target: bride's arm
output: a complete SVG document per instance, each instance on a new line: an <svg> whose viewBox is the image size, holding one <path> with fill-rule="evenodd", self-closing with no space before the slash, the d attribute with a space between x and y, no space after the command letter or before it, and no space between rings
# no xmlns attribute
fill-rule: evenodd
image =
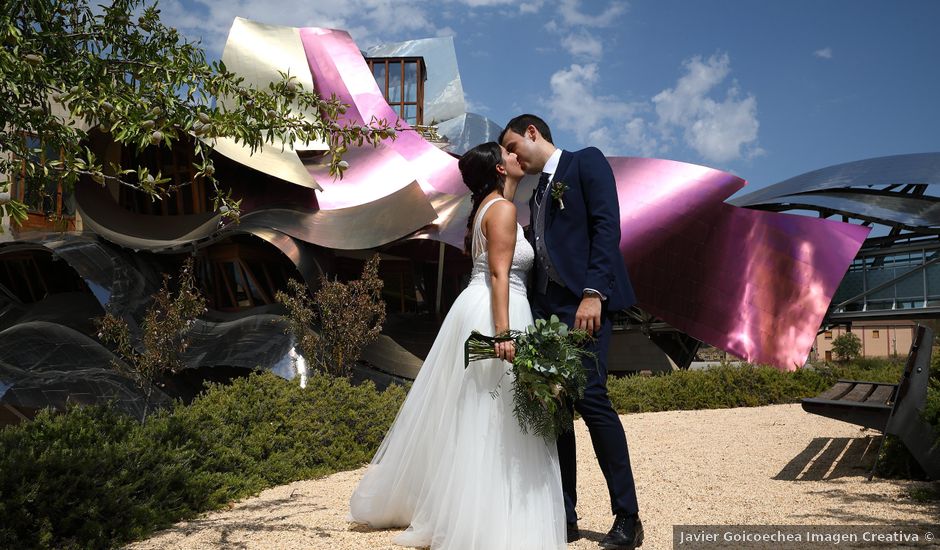
<svg viewBox="0 0 940 550"><path fill-rule="evenodd" d="M491 304L496 335L509 329L509 278L516 240L517 224L515 205L511 202L500 200L491 206L485 214L482 228L486 237L491 283ZM511 362L514 357L514 347L510 341L496 344L497 356Z"/></svg>

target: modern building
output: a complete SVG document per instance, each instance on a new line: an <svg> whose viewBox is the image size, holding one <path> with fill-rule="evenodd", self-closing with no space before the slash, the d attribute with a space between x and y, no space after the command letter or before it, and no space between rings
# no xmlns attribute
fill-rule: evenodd
<svg viewBox="0 0 940 550"><path fill-rule="evenodd" d="M98 340L91 320L108 310L138 324L164 273L174 273L186 258L194 257L196 278L210 308L194 327L184 375L197 379L260 367L294 377L293 339L284 332L283 309L273 297L293 277L315 290L323 276L353 279L369 256L379 252L388 318L383 336L365 352L362 374L384 382L414 378L444 313L468 280L471 261L461 252L470 200L456 166L456 158L472 146L497 137L501 126L466 110L452 38L433 38L360 50L344 30L271 26L239 18L234 21L223 56L225 64L252 85L265 86L288 70L306 87L348 103L347 119L362 124L374 118L401 121L404 131L374 147L351 147L344 158L351 164L341 181L330 178L325 161L326 143L278 144L253 153L230 140L213 141L217 178L242 200L240 224L227 224L211 206L210 190L192 174L192 141L181 140L174 148L150 147L140 156L93 128L87 143L105 161L147 166L186 184L161 203L127 187L80 181L71 192L55 182L42 182L43 194L12 173L14 192L32 207L29 225L11 229L0 246L0 406L11 419L26 417L43 406L112 401L136 414L141 406L132 381L105 366L117 360ZM612 373L687 367L702 341L749 360L792 370L804 364L831 300L869 231L867 227L741 207L725 201L746 182L720 170L662 159L609 157L619 190L623 251L640 304L617 314L610 363ZM527 198L536 183L527 177L517 195L520 223L528 223Z"/></svg>
<svg viewBox="0 0 940 550"><path fill-rule="evenodd" d="M832 361L837 359L833 351L833 341L842 334L851 333L858 337L861 343L861 356L868 358L905 358L910 350L916 325L915 321L899 320L869 321L862 320L854 322L850 325L837 325L820 333L816 339L816 344L810 358L814 360Z"/></svg>

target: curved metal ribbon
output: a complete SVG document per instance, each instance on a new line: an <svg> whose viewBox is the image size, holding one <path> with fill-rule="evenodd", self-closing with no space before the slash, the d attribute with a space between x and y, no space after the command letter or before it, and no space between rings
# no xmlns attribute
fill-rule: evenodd
<svg viewBox="0 0 940 550"><path fill-rule="evenodd" d="M869 232L870 228L808 217L750 210L729 205L723 201L746 183L738 177L714 169L662 159L609 158L617 181L621 213L621 247L641 307L691 336L755 363L768 364L790 371L804 364L831 299L848 267Z"/></svg>

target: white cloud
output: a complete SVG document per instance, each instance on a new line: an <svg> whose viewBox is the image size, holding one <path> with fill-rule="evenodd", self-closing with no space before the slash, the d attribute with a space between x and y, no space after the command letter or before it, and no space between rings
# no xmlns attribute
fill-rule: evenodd
<svg viewBox="0 0 940 550"><path fill-rule="evenodd" d="M680 145L689 148L706 161L719 163L752 158L764 153L757 143L758 132L757 101L753 95L743 95L733 81L726 89L721 100L715 98L731 73L730 60L727 55L714 55L705 60L696 56L683 63L684 73L672 88L665 89L648 101L630 102L596 93L602 77L596 64L573 64L554 73L550 79L550 97L544 101L553 123L560 128L572 131L581 145L596 145L609 154L650 156L661 155Z"/></svg>
<svg viewBox="0 0 940 550"><path fill-rule="evenodd" d="M642 156L653 156L660 147L658 140L653 135L647 123L644 119L637 117L627 122L624 128L622 139L625 145L631 150L637 151Z"/></svg>
<svg viewBox="0 0 940 550"><path fill-rule="evenodd" d="M570 34L562 39L561 44L569 53L575 57L582 58L589 60L596 60L603 56L603 46L601 41L585 32L581 32L576 34Z"/></svg>
<svg viewBox="0 0 940 550"><path fill-rule="evenodd" d="M581 143L595 145L609 154L635 154L650 155L656 148L656 143L644 132L643 123L636 123L636 114L643 106L596 94L595 87L601 78L596 64L572 64L569 68L556 71L550 79L551 96L545 101L552 123L561 128L573 131Z"/></svg>
<svg viewBox="0 0 940 550"><path fill-rule="evenodd" d="M592 15L584 13L580 11L581 0L561 0L559 4L559 12L564 22L568 25L595 27L603 27L612 25L617 17L628 11L626 2L612 2L600 13Z"/></svg>
<svg viewBox="0 0 940 550"><path fill-rule="evenodd" d="M813 55L819 58L826 59L832 59L833 55L832 49L831 47L827 47L822 49L816 50Z"/></svg>
<svg viewBox="0 0 940 550"><path fill-rule="evenodd" d="M364 48L389 40L436 35L437 25L433 24L428 9L432 4L394 2L390 0L346 0L342 2L311 2L303 0L283 0L274 11L267 0L232 0L228 2L218 2L214 0L193 0L184 5L181 0L164 0L160 5L165 23L178 29L190 38L201 38L210 54L220 55L233 20L238 16L268 24L301 27L312 26L347 30L360 48ZM468 0L477 2L504 3L510 0Z"/></svg>
<svg viewBox="0 0 940 550"><path fill-rule="evenodd" d="M460 2L467 5L471 7L492 6L511 4L515 3L517 0L460 0Z"/></svg>
<svg viewBox="0 0 940 550"><path fill-rule="evenodd" d="M752 94L742 98L735 82L728 88L722 101L711 98L712 92L730 75L730 60L727 54L710 56L706 61L697 55L684 63L685 73L677 82L674 88L663 90L652 99L658 118L658 127L663 136L670 137L673 128L682 132L684 143L708 161L725 162L741 158L746 158L761 154L757 142L759 123L757 116L757 100Z"/></svg>
<svg viewBox="0 0 940 550"><path fill-rule="evenodd" d="M484 114L490 112L490 108L486 105L475 101L465 92L464 99L466 107L466 111L471 113Z"/></svg>
<svg viewBox="0 0 940 550"><path fill-rule="evenodd" d="M524 2L519 4L519 14L534 14L540 12L543 6L544 2L543 0L537 0L529 2Z"/></svg>

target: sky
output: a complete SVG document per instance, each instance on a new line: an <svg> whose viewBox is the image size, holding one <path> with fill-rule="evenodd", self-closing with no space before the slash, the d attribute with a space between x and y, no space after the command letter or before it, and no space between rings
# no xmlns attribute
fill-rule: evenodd
<svg viewBox="0 0 940 550"><path fill-rule="evenodd" d="M362 49L382 43L435 36L453 36L468 109L503 124L516 114L532 111L550 124L556 145L572 151L593 144L610 156L647 156L700 164L735 173L750 182L739 195L821 167L879 156L940 150L940 0L556 0L279 0L164 0L159 3L165 23L202 42L210 58L219 59L231 23L236 15L268 24L346 29Z"/></svg>

